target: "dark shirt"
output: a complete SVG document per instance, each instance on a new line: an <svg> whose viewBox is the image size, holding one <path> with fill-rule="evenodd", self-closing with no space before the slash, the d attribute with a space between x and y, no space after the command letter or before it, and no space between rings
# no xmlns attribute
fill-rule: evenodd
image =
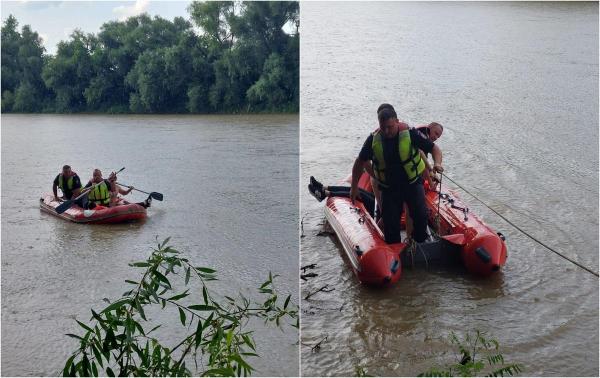
<svg viewBox="0 0 600 378"><path fill-rule="evenodd" d="M72 189L68 189L68 182L69 178L63 177L63 184L64 188L61 188L63 194L66 199L71 199L73 195L73 190L78 189L82 187L80 179L76 173L72 178L73 178L73 184ZM60 175L57 175L54 181L54 185L59 186L59 176L62 174L58 174Z"/></svg>
<svg viewBox="0 0 600 378"><path fill-rule="evenodd" d="M402 166L398 150L399 136L397 135L393 138L389 138L382 137L383 145L383 151L385 162L386 185L389 185L390 189L397 189L409 183L405 170ZM411 144L415 147L422 150L426 153L431 153L434 143L424 137L415 129L410 129L409 132L411 139ZM373 160L373 149L372 147L373 137L372 133L365 141L358 157L363 161Z"/></svg>
<svg viewBox="0 0 600 378"><path fill-rule="evenodd" d="M414 128L415 129L421 133L424 138L429 139L430 134L430 130L429 126L422 126Z"/></svg>

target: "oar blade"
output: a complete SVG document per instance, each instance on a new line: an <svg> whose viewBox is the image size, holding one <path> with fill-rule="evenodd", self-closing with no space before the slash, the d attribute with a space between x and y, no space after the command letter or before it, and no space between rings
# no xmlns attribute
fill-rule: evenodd
<svg viewBox="0 0 600 378"><path fill-rule="evenodd" d="M73 200L67 200L55 208L57 209L55 209L58 214L61 214L67 210L72 207L75 201Z"/></svg>
<svg viewBox="0 0 600 378"><path fill-rule="evenodd" d="M163 194L161 193L155 192L151 192L150 195L153 199L155 199L159 201L163 201Z"/></svg>

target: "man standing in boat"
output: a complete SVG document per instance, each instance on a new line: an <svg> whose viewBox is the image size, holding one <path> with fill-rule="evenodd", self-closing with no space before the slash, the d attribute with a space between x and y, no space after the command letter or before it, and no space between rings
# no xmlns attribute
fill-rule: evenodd
<svg viewBox="0 0 600 378"><path fill-rule="evenodd" d="M358 195L358 181L364 169L370 171L372 162L372 169L382 196L381 206L384 225L384 235L387 243L395 243L401 241L399 220L403 210L403 203L406 202L413 219L414 226L412 237L416 242L423 242L427 237L427 216L424 195L424 190L421 175L425 169L425 163L421 157L419 150L432 154L434 162L433 170L439 173L443 172L442 161L442 152L433 142L425 138L415 129L410 129L408 125L398 120L395 110L390 106L384 106L378 111L379 129L368 136L354 164L352 172L352 183L350 196L353 202Z"/></svg>
<svg viewBox="0 0 600 378"><path fill-rule="evenodd" d="M54 197L56 201L69 200L79 195L82 187L80 179L78 175L73 171L69 165L64 165L61 173L57 175L53 183L53 191ZM63 198L62 199L58 197L57 188L60 188L63 194Z"/></svg>

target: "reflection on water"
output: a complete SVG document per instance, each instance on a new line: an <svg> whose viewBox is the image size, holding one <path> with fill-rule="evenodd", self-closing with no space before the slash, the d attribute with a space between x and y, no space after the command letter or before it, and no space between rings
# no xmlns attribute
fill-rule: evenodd
<svg viewBox="0 0 600 378"><path fill-rule="evenodd" d="M350 375L358 364L374 375L413 375L449 361L447 333L481 329L498 338L506 360L524 363L527 375L598 375L598 280L528 239L464 192L456 192L483 221L507 236L509 260L502 274L487 280L471 277L456 268L404 269L400 283L387 290L372 290L359 285L340 249L329 237L319 235L324 226L323 207L305 189L311 174L330 185L346 177L367 134L377 126L375 110L381 102L392 102L401 117L413 126L436 120L446 126L440 142L447 174L516 224L554 248L598 272L598 3L428 3L351 2L347 3L302 3L301 210L304 235L301 246L301 265L315 263L317 276L302 284L302 296L325 285L336 290L314 295L302 304L302 367L304 375ZM328 334L318 353L311 352L311 347Z"/></svg>
<svg viewBox="0 0 600 378"><path fill-rule="evenodd" d="M298 250L297 224L298 140L298 117L294 115L226 116L104 116L2 115L2 374L7 375L57 375L76 345L63 334L75 331L73 318L88 319L90 307L100 308L104 297L114 299L125 291L124 279L135 278L138 272L126 264L144 259L149 254L156 238L172 237L172 242L196 264L217 268L220 280L214 284L217 293L224 294L241 290L246 296L254 296L252 288L260 286L270 271L280 276L277 288L283 293L297 294ZM42 193L51 191L51 181L65 163L70 164L83 181L90 179L93 167L107 172L126 166L118 180L143 190L162 192L165 197L163 202L154 201L145 222L115 225L82 225L70 223L39 211L38 200ZM298 370L297 331L268 329L257 323L256 339L260 355L273 357L258 359L253 364L261 375L296 375ZM136 201L144 199L145 195L135 192L128 196ZM178 319L164 314L157 314L156 320ZM166 339L174 342L179 335L171 334Z"/></svg>

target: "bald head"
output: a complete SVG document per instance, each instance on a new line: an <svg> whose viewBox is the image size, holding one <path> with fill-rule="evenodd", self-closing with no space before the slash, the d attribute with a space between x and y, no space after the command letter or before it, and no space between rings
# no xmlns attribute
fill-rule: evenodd
<svg viewBox="0 0 600 378"><path fill-rule="evenodd" d="M94 169L93 173L93 177L92 181L95 183L98 183L102 181L103 180L102 173L99 169Z"/></svg>
<svg viewBox="0 0 600 378"><path fill-rule="evenodd" d="M432 142L435 142L442 135L443 131L443 126L437 122L433 122L428 125L429 131L429 137Z"/></svg>

